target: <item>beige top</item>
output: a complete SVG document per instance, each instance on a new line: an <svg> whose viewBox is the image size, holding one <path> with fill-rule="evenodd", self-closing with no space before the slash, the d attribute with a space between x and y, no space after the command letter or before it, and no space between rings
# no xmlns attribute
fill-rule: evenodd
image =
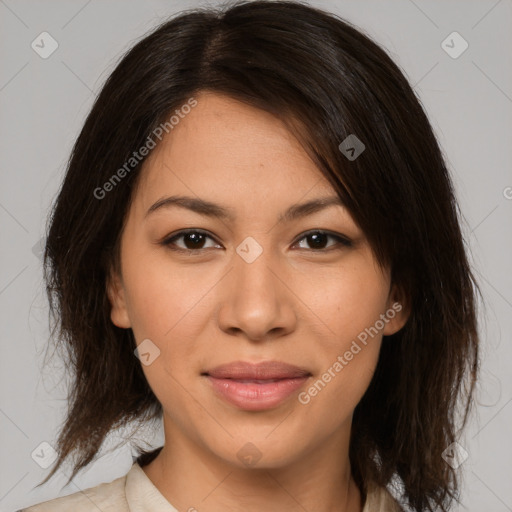
<svg viewBox="0 0 512 512"><path fill-rule="evenodd" d="M135 462L127 474L108 483L103 483L80 492L41 503L22 510L18 512L86 512L179 512L162 495L147 476L139 464ZM368 495L363 512L401 512L400 508L389 492L383 488L374 488Z"/></svg>

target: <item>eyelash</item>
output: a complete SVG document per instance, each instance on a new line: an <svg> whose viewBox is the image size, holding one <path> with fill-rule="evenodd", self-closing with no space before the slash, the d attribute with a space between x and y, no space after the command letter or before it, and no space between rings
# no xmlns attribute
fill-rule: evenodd
<svg viewBox="0 0 512 512"><path fill-rule="evenodd" d="M187 230L183 230L163 240L161 244L174 251L188 253L198 253L213 248L187 249L175 246L174 244L176 240L190 234L198 234L206 236L217 243L213 237L206 232L198 229L189 229ZM338 244L325 249L302 249L312 252L321 253L325 253L329 251L353 246L352 241L346 237L323 230L310 230L302 235L294 244L295 245L309 236L316 234L326 235L337 240Z"/></svg>

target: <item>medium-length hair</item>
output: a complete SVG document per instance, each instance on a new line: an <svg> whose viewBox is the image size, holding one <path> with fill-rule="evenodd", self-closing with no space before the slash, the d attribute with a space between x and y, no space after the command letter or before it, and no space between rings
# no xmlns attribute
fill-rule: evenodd
<svg viewBox="0 0 512 512"><path fill-rule="evenodd" d="M205 90L222 94L268 112L282 120L299 141L338 194L366 236L379 264L391 270L391 279L401 292L411 313L404 327L392 336L384 336L376 370L368 389L354 411L349 454L354 479L364 493L372 482L383 486L398 478L402 489L402 500L416 511L448 509L460 486L456 472L442 457L442 452L457 439L470 414L479 365L476 301L479 290L470 266L461 229L462 217L444 158L421 102L401 71L385 50L352 24L335 15L297 1L254 1L185 11L165 21L126 52L104 84L73 147L64 180L49 219L44 262L53 338L63 351L73 380L68 393L69 408L57 441L58 458L45 483L69 456L75 459L71 478L94 459L107 435L118 427L137 423L136 428L162 417L163 409L148 384L134 350L136 346L131 329L120 329L111 322L106 285L111 269L118 269L120 235L146 158L126 168L126 162L153 137L174 112ZM353 160L338 147L349 135L355 135L366 148Z"/></svg>

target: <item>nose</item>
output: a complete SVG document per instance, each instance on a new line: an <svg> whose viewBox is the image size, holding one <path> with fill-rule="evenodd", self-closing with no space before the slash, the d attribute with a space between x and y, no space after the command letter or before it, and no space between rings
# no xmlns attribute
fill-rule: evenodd
<svg viewBox="0 0 512 512"><path fill-rule="evenodd" d="M296 328L297 318L296 310L294 306L294 295L289 283L290 279L289 270L285 272L283 264L278 264L275 259L271 258L270 251L264 251L257 259L249 263L237 254L234 255L233 267L223 281L223 290L219 297L218 322L220 328L226 333L245 338L251 341L265 341L283 336L291 332Z"/></svg>

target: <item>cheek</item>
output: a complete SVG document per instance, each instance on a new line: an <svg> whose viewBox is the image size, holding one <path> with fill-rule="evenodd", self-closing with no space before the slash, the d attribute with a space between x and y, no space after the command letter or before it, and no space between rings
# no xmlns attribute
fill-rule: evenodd
<svg viewBox="0 0 512 512"><path fill-rule="evenodd" d="M134 254L126 262L125 271L128 308L133 330L137 340L147 338L155 339L155 343L163 344L181 330L183 325L200 325L189 320L192 318L197 321L203 309L202 298L211 286L210 279L202 273L195 272L186 266L173 265L158 251Z"/></svg>
<svg viewBox="0 0 512 512"><path fill-rule="evenodd" d="M352 410L359 402L371 381L378 361L382 337L378 335L363 343L356 339L343 343L343 347L332 357L322 373L318 377L313 384L313 389L309 389L311 396L315 395L314 389L318 389L318 394L322 393L326 402L338 408L343 404L346 409ZM327 406L324 410L334 410ZM323 391L328 389L328 393Z"/></svg>
<svg viewBox="0 0 512 512"><path fill-rule="evenodd" d="M375 325L381 314L385 313L387 306L390 284L386 276L382 274L372 263L364 258L354 258L351 265L344 265L337 268L328 268L320 272L315 272L314 279L297 283L294 290L308 308L301 310L308 318L318 335L317 343L321 343L325 351L332 354L332 349L339 353L348 349L352 341L369 328Z"/></svg>
<svg viewBox="0 0 512 512"><path fill-rule="evenodd" d="M322 318L329 327L328 332L325 328L322 336L315 336L314 342L316 346L315 352L319 362L319 371L311 380L310 384L298 398L299 403L304 407L303 411L309 417L321 418L322 430L326 436L333 432L350 417L366 391L371 381L377 365L382 341L382 332L374 327L384 309L385 303L380 293L369 296L368 289L363 293L360 288L348 288L337 292L338 303L335 307L330 297L322 310Z"/></svg>
<svg viewBox="0 0 512 512"><path fill-rule="evenodd" d="M149 385L171 420L187 430L193 430L190 418L200 417L205 412L200 410L187 392L191 375L199 375L198 356L201 352L196 343L208 317L205 309L209 304L205 292L214 284L206 282L204 277L177 266L166 265L162 258L141 257L138 262L132 261L131 274L127 274L126 284L129 300L128 306L133 331L137 344L147 344L151 356L149 364L145 364L141 356L142 368ZM148 338L151 342L148 346Z"/></svg>
<svg viewBox="0 0 512 512"><path fill-rule="evenodd" d="M309 287L308 296L308 306L315 312L320 323L320 327L315 327L314 341L316 348L315 352L321 361L319 372L315 377L300 401L316 415L322 415L330 425L338 422L355 408L369 385L377 365L382 339L382 324L381 315L386 312L386 308L390 282L373 265L355 266L351 268L345 268L335 273L317 277L314 294Z"/></svg>
<svg viewBox="0 0 512 512"><path fill-rule="evenodd" d="M183 392L182 384L193 375L198 374L203 360L202 351L208 352L207 347L198 346L199 341L205 337L200 334L207 328L207 322L211 320L211 290L219 279L213 275L206 275L190 266L171 265L165 255L148 252L144 254L140 251L126 257L124 270L126 277L127 302L132 328L137 344L146 343L154 355L151 364L143 365L143 370L150 385L161 402L165 405L166 397L172 397L176 401Z"/></svg>
<svg viewBox="0 0 512 512"><path fill-rule="evenodd" d="M343 362L337 360L335 356L329 358L329 363L324 372L318 375L298 397L298 407L300 414L296 418L315 418L315 421L300 421L301 437L316 439L328 438L338 431L341 425L349 425L352 421L353 412L365 393L371 381L377 363L380 346L380 339L374 339L372 347L363 349L349 361L343 358Z"/></svg>

